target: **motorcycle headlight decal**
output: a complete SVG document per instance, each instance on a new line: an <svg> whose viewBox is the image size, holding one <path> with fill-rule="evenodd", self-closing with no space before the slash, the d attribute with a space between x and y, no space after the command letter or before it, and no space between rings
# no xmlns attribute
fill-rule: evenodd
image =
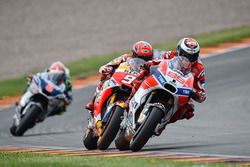
<svg viewBox="0 0 250 167"><path fill-rule="evenodd" d="M51 84L47 84L45 88L47 92L52 93L54 89L54 86Z"/></svg>
<svg viewBox="0 0 250 167"><path fill-rule="evenodd" d="M154 74L155 77L162 86L167 82L165 78L158 69L157 69Z"/></svg>
<svg viewBox="0 0 250 167"><path fill-rule="evenodd" d="M189 96L189 95L192 90L191 89L183 88L178 88L177 94L183 96Z"/></svg>

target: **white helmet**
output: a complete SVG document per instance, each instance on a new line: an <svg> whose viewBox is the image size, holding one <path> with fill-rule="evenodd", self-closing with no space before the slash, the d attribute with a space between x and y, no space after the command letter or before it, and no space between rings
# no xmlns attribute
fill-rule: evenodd
<svg viewBox="0 0 250 167"><path fill-rule="evenodd" d="M183 38L178 42L176 50L177 51L177 55L179 56L183 56L189 59L190 62L192 63L196 61L197 61L198 57L199 57L200 47L198 43L195 39L191 38Z"/></svg>

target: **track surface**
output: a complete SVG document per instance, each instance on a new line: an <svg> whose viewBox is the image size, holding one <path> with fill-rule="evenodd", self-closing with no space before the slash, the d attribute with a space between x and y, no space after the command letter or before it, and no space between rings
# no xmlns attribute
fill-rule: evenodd
<svg viewBox="0 0 250 167"><path fill-rule="evenodd" d="M101 55L115 51L128 50L135 41L142 40L146 40L153 43L160 43L169 41L175 38L232 27L248 24L250 24L249 10L250 4L249 0L180 0L108 0L69 0L23 0L19 1L11 0L0 0L0 80L21 75L27 72L40 70L45 68L54 61L59 60L67 62L88 56L97 55Z"/></svg>
<svg viewBox="0 0 250 167"><path fill-rule="evenodd" d="M250 126L249 122L250 118L250 108L249 106L250 100L248 96L250 92L249 77L250 70L249 66L250 62L250 48L246 48L240 50L205 59L203 61L207 69L207 101L201 105L197 104L196 111L196 115L191 121L180 121L174 124L170 124L160 137L152 138L143 149L148 151L165 152L191 153L204 154L216 154L240 156L250 156L250 145L249 141L250 137ZM29 131L22 137L12 137L8 130L12 123L13 107L6 109L0 111L0 146L35 147L33 146L54 147L83 148L82 143L82 129L87 126L87 112L82 112L83 106L89 99L94 90L94 85L80 90L74 91L74 103L69 107L69 111L64 116L57 116L49 118ZM114 148L113 144L110 148Z"/></svg>

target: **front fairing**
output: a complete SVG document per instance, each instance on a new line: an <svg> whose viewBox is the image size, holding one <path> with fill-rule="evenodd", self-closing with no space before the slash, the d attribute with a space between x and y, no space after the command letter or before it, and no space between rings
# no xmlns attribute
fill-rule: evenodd
<svg viewBox="0 0 250 167"><path fill-rule="evenodd" d="M129 58L127 61L120 64L113 75L112 78L118 85L124 85L131 88L133 87L133 83L134 81L142 70L143 67L145 62L143 59L137 58Z"/></svg>
<svg viewBox="0 0 250 167"><path fill-rule="evenodd" d="M41 80L40 91L44 94L51 98L56 97L57 97L63 94L61 89L57 86L51 82L46 80Z"/></svg>

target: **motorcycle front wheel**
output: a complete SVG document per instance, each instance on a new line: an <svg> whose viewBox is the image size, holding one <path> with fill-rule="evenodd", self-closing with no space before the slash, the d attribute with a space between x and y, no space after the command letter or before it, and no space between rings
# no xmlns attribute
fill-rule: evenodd
<svg viewBox="0 0 250 167"><path fill-rule="evenodd" d="M29 109L28 107L28 111L25 114L21 119L20 124L16 127L14 135L17 136L23 136L23 135L29 128L34 126L36 122L37 119L42 111L41 110L37 105L31 105ZM12 132L14 130L13 126L12 128Z"/></svg>
<svg viewBox="0 0 250 167"><path fill-rule="evenodd" d="M154 133L154 131L158 123L160 123L164 113L163 112L162 110L156 107L153 107L151 111L140 127L139 127L137 131L133 137L132 141L130 143L130 149L133 151L137 151L141 150L144 145L146 144L149 139Z"/></svg>
<svg viewBox="0 0 250 167"><path fill-rule="evenodd" d="M124 109L119 106L115 106L115 108L110 119L109 120L105 128L104 129L102 136L99 137L98 144L98 149L103 150L107 149L116 136L119 130L121 121L122 121L122 117L124 112Z"/></svg>

